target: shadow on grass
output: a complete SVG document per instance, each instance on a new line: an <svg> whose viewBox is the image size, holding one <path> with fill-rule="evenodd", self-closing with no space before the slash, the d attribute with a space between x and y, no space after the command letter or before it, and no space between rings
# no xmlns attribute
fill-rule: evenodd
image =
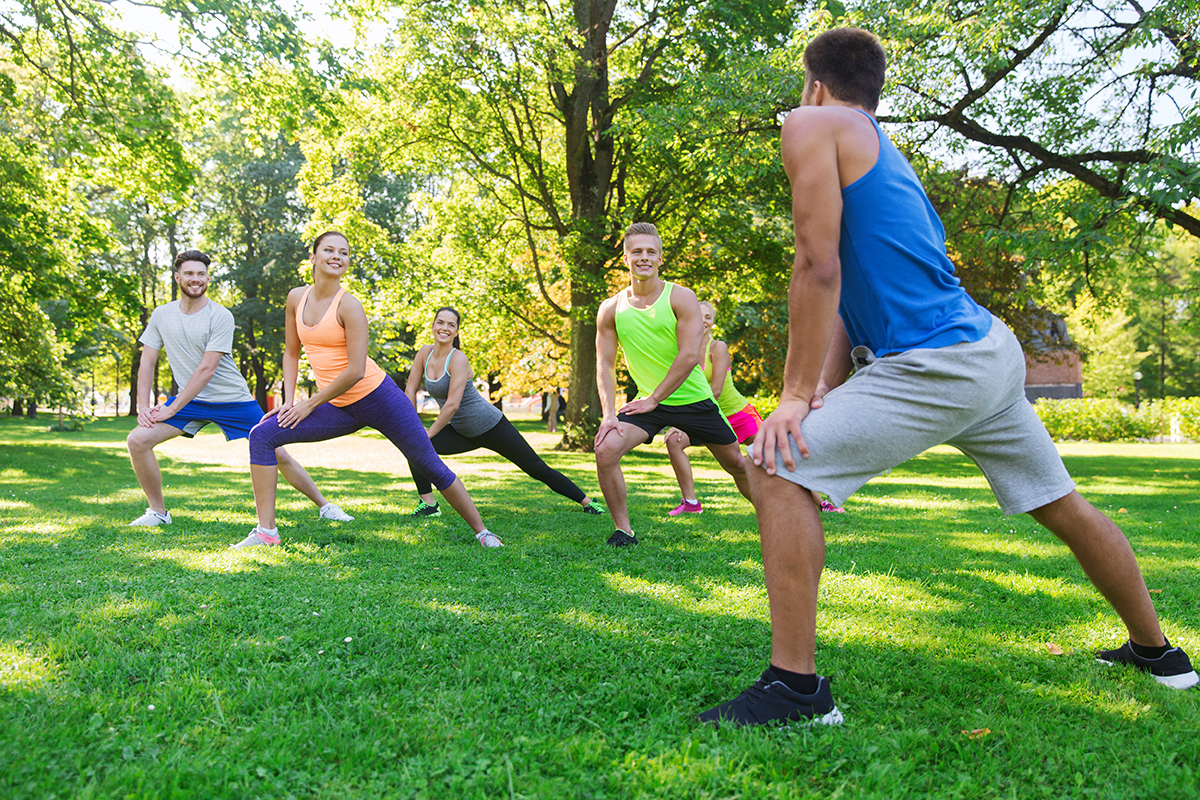
<svg viewBox="0 0 1200 800"><path fill-rule="evenodd" d="M484 552L453 513L425 522L402 517L415 499L409 479L391 474L313 469L314 479L358 520L330 526L295 492L280 491L285 547L233 553L223 550L254 519L249 475L228 467L164 460L176 524L153 532L123 526L144 503L121 452L31 441L4 447L7 505L0 529L0 644L14 665L3 699L14 753L35 736L112 776L135 766L152 776L181 768L203 787L207 752L248 758L256 741L287 737L268 769L307 775L305 763L391 775L406 763L424 780L449 748L499 757L484 740L521 750L521 737L561 756L516 761L516 777L568 775L580 765L615 775L633 766L626 754L667 752L698 735L690 716L744 688L765 667L770 634L754 516L725 477L699 479L713 499L701 516L674 520L665 514L677 492L662 454L635 450L626 460L632 513L644 544L628 551L606 548L610 520L594 518L488 455L468 455L474 465L498 467L474 474L469 489L509 547ZM851 721L842 740L884 749L862 757L912 771L914 782L948 762L969 771L984 747L994 758L1027 764L1050 783L1060 780L1042 750L1086 731L1115 730L1127 719L1187 717L1196 701L1147 690L1145 678L1096 666L1087 651L1096 640L1108 645L1120 627L1064 547L1026 517L1002 518L972 464L955 455L929 454L868 485L844 515L826 515L828 558L822 593L819 663ZM1075 474L1119 472L1136 491L1105 493L1105 502L1126 507L1139 541L1171 553L1155 562L1153 580L1169 589L1155 599L1178 628L1194 621L1197 545L1182 532L1141 521L1184 492L1190 462L1112 458L1071 463ZM595 472L588 458L554 453L545 457L589 491ZM965 745L959 730L987 727L1001 733L984 745ZM1197 505L1189 499L1178 513L1194 531ZM746 735L722 732L716 740L736 742L744 761ZM832 759L817 786L837 790ZM1043 644L1057 638L1069 654L1052 658ZM701 454L697 472L713 469Z"/></svg>

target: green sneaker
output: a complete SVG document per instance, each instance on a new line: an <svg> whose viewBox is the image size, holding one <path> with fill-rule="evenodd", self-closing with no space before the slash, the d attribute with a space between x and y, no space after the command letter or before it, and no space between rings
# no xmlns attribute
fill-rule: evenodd
<svg viewBox="0 0 1200 800"><path fill-rule="evenodd" d="M431 505L421 500L416 508L411 512L409 516L414 517L437 517L441 516L439 504L435 503Z"/></svg>
<svg viewBox="0 0 1200 800"><path fill-rule="evenodd" d="M593 499L589 504L583 507L584 513L592 515L606 515L608 512L604 505Z"/></svg>

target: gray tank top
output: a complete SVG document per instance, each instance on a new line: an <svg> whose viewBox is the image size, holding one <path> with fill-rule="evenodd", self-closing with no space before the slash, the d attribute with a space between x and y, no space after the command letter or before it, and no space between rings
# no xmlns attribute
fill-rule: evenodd
<svg viewBox="0 0 1200 800"><path fill-rule="evenodd" d="M451 419L450 424L457 432L465 437L470 438L481 435L499 423L503 415L501 411L486 401L475 388L472 374L464 387L459 407ZM446 360L442 376L435 381L428 376L428 364L432 357L432 352L424 364L424 382L426 390L438 403L440 409L447 399L451 378L448 371L450 360L454 352L453 348Z"/></svg>

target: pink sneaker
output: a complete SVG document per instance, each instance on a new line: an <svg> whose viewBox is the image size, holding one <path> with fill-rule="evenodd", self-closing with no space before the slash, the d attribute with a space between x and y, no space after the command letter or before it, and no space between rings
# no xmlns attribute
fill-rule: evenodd
<svg viewBox="0 0 1200 800"><path fill-rule="evenodd" d="M845 513L845 508L834 506L830 501L823 499L820 505L820 509L822 512L833 513Z"/></svg>
<svg viewBox="0 0 1200 800"><path fill-rule="evenodd" d="M686 513L702 513L702 507L699 501L692 503L685 501L674 509L668 512L669 515L676 516Z"/></svg>

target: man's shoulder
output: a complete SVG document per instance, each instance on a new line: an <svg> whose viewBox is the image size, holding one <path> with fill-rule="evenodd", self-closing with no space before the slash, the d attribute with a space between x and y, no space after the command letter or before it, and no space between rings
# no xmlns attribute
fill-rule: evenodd
<svg viewBox="0 0 1200 800"><path fill-rule="evenodd" d="M671 282L667 282L664 287L664 291L670 292L669 298L673 304L681 301L694 300L698 301L695 292L689 288L680 284Z"/></svg>
<svg viewBox="0 0 1200 800"><path fill-rule="evenodd" d="M626 293L627 289L622 289L621 291L609 297L601 302L599 309L599 316L603 317L607 314L613 313L621 298Z"/></svg>
<svg viewBox="0 0 1200 800"><path fill-rule="evenodd" d="M827 129L831 130L851 126L863 125L873 127L871 120L865 111L850 106L802 106L794 109L785 117L784 129L797 128L820 130Z"/></svg>

